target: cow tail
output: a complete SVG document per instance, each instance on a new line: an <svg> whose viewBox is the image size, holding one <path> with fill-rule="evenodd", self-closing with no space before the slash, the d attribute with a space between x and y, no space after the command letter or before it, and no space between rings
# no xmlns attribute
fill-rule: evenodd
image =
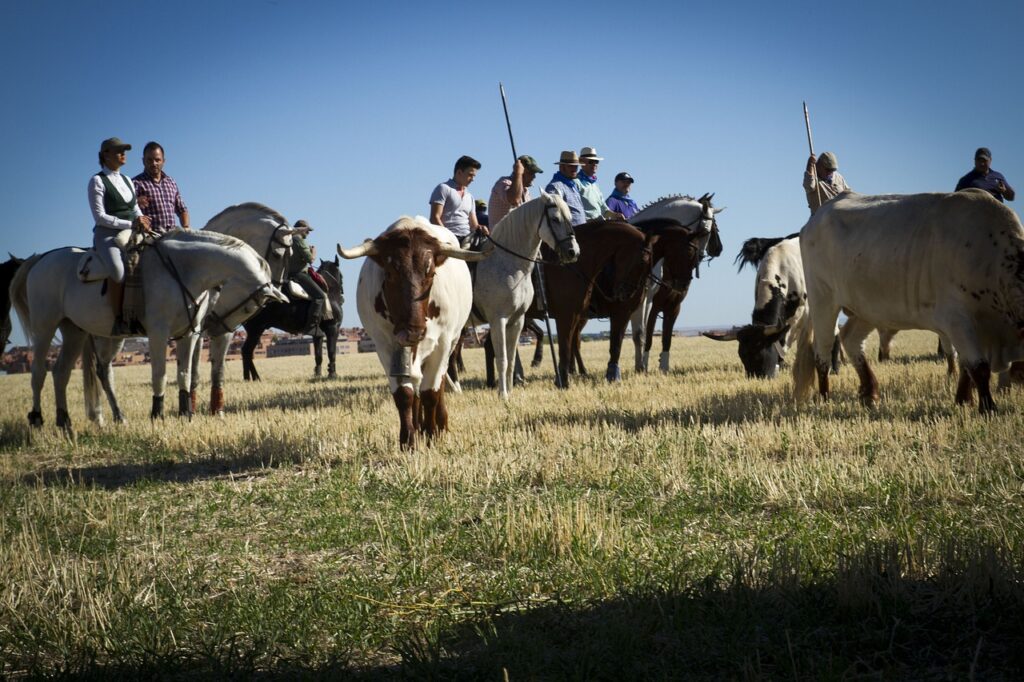
<svg viewBox="0 0 1024 682"><path fill-rule="evenodd" d="M16 311L24 331L28 344L33 342L32 336L31 321L28 303L27 278L30 270L43 255L33 255L18 268L12 278L9 288L10 300Z"/></svg>
<svg viewBox="0 0 1024 682"><path fill-rule="evenodd" d="M796 356L793 363L794 393L795 400L799 403L806 401L810 396L816 374L816 364L813 343L813 325L806 315L797 335Z"/></svg>
<svg viewBox="0 0 1024 682"><path fill-rule="evenodd" d="M86 338L81 357L83 376L83 384L86 415L92 420L97 421L100 415L101 387L98 376L97 367L98 359L93 336L89 334Z"/></svg>

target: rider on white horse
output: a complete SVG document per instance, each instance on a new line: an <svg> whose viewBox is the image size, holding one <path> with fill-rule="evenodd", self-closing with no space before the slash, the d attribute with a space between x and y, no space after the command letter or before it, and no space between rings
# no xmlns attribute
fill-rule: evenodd
<svg viewBox="0 0 1024 682"><path fill-rule="evenodd" d="M151 226L150 218L143 215L137 204L135 189L131 180L118 171L126 163L126 151L131 149L131 145L123 142L117 136L102 141L99 153L99 160L102 170L91 178L89 185L89 205L95 221L93 247L108 275L107 292L115 320L111 335L116 336L128 335L130 330L122 315L124 291L125 268L120 247L115 240L123 230L139 230L149 233Z"/></svg>

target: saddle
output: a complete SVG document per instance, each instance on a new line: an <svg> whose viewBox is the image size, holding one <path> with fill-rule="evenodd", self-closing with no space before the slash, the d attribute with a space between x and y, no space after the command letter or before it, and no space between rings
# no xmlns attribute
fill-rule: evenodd
<svg viewBox="0 0 1024 682"><path fill-rule="evenodd" d="M85 283L107 279L110 275L107 268L97 254L95 250L90 248L84 251L79 259L77 266L78 277L81 282ZM132 239L132 229L120 230L115 238L115 242L121 250L123 258L126 254Z"/></svg>
<svg viewBox="0 0 1024 682"><path fill-rule="evenodd" d="M114 240L120 251L125 264L124 295L122 305L122 316L129 324L133 332L142 333L144 329L141 322L145 313L145 304L140 265L142 249L152 241L152 237L128 229L119 231ZM109 271L94 249L87 249L78 260L77 272L79 280L84 283L106 280L110 275ZM106 293L106 284L100 292Z"/></svg>

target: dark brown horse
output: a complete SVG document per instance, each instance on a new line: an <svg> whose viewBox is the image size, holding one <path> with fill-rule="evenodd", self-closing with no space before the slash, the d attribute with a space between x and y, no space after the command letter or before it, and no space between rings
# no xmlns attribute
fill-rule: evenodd
<svg viewBox="0 0 1024 682"><path fill-rule="evenodd" d="M576 227L576 238L580 248L580 258L575 264L561 266L544 263L544 276L551 316L555 318L558 332L559 358L559 371L558 386L568 388L569 366L579 342L580 333L588 318L588 311L595 291L600 287L598 299L617 314L620 306L627 312L612 316L612 354L617 364L617 351L621 351L621 342L629 316L642 295L652 263L651 237L625 222L600 220L586 223ZM614 274L598 285L597 280L608 265ZM609 365L609 380L616 380L611 375L612 361Z"/></svg>
<svg viewBox="0 0 1024 682"><path fill-rule="evenodd" d="M0 265L0 354L4 353L12 328L10 317L11 301L9 295L9 287L15 273L23 262L23 260L9 254L10 259Z"/></svg>
<svg viewBox="0 0 1024 682"><path fill-rule="evenodd" d="M656 286L651 297L651 308L647 314L643 353L644 358L648 357L652 346L654 332L659 314L663 316L662 333L662 349L660 367L662 371L668 371L668 359L672 341L674 325L680 313L681 305L687 294L693 278L706 254L709 259L721 256L723 246L719 238L717 225L713 219L710 232L699 229L667 228L654 224L643 223L637 226L642 230L651 229L675 231L675 238L664 237L672 240L676 245L668 248L661 275L655 282Z"/></svg>

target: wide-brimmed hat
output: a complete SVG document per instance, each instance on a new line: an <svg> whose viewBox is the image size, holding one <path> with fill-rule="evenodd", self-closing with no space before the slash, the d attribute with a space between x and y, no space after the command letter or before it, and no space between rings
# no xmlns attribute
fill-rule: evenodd
<svg viewBox="0 0 1024 682"><path fill-rule="evenodd" d="M584 147L580 150L579 154L581 161L600 161L604 160L603 157L598 156L595 148L591 147Z"/></svg>
<svg viewBox="0 0 1024 682"><path fill-rule="evenodd" d="M634 179L629 173L625 172L620 172L615 176L614 181L617 182L621 181L625 181L629 183L633 183Z"/></svg>
<svg viewBox="0 0 1024 682"><path fill-rule="evenodd" d="M576 152L569 150L560 152L560 158L556 165L580 165L580 160Z"/></svg>
<svg viewBox="0 0 1024 682"><path fill-rule="evenodd" d="M524 168L536 174L544 172L543 170L533 157L529 155L523 155L518 157L520 162L523 164Z"/></svg>
<svg viewBox="0 0 1024 682"><path fill-rule="evenodd" d="M112 137L107 139L106 139L101 143L100 152L103 153L110 151L132 150L132 146L128 143L124 143L119 137Z"/></svg>

